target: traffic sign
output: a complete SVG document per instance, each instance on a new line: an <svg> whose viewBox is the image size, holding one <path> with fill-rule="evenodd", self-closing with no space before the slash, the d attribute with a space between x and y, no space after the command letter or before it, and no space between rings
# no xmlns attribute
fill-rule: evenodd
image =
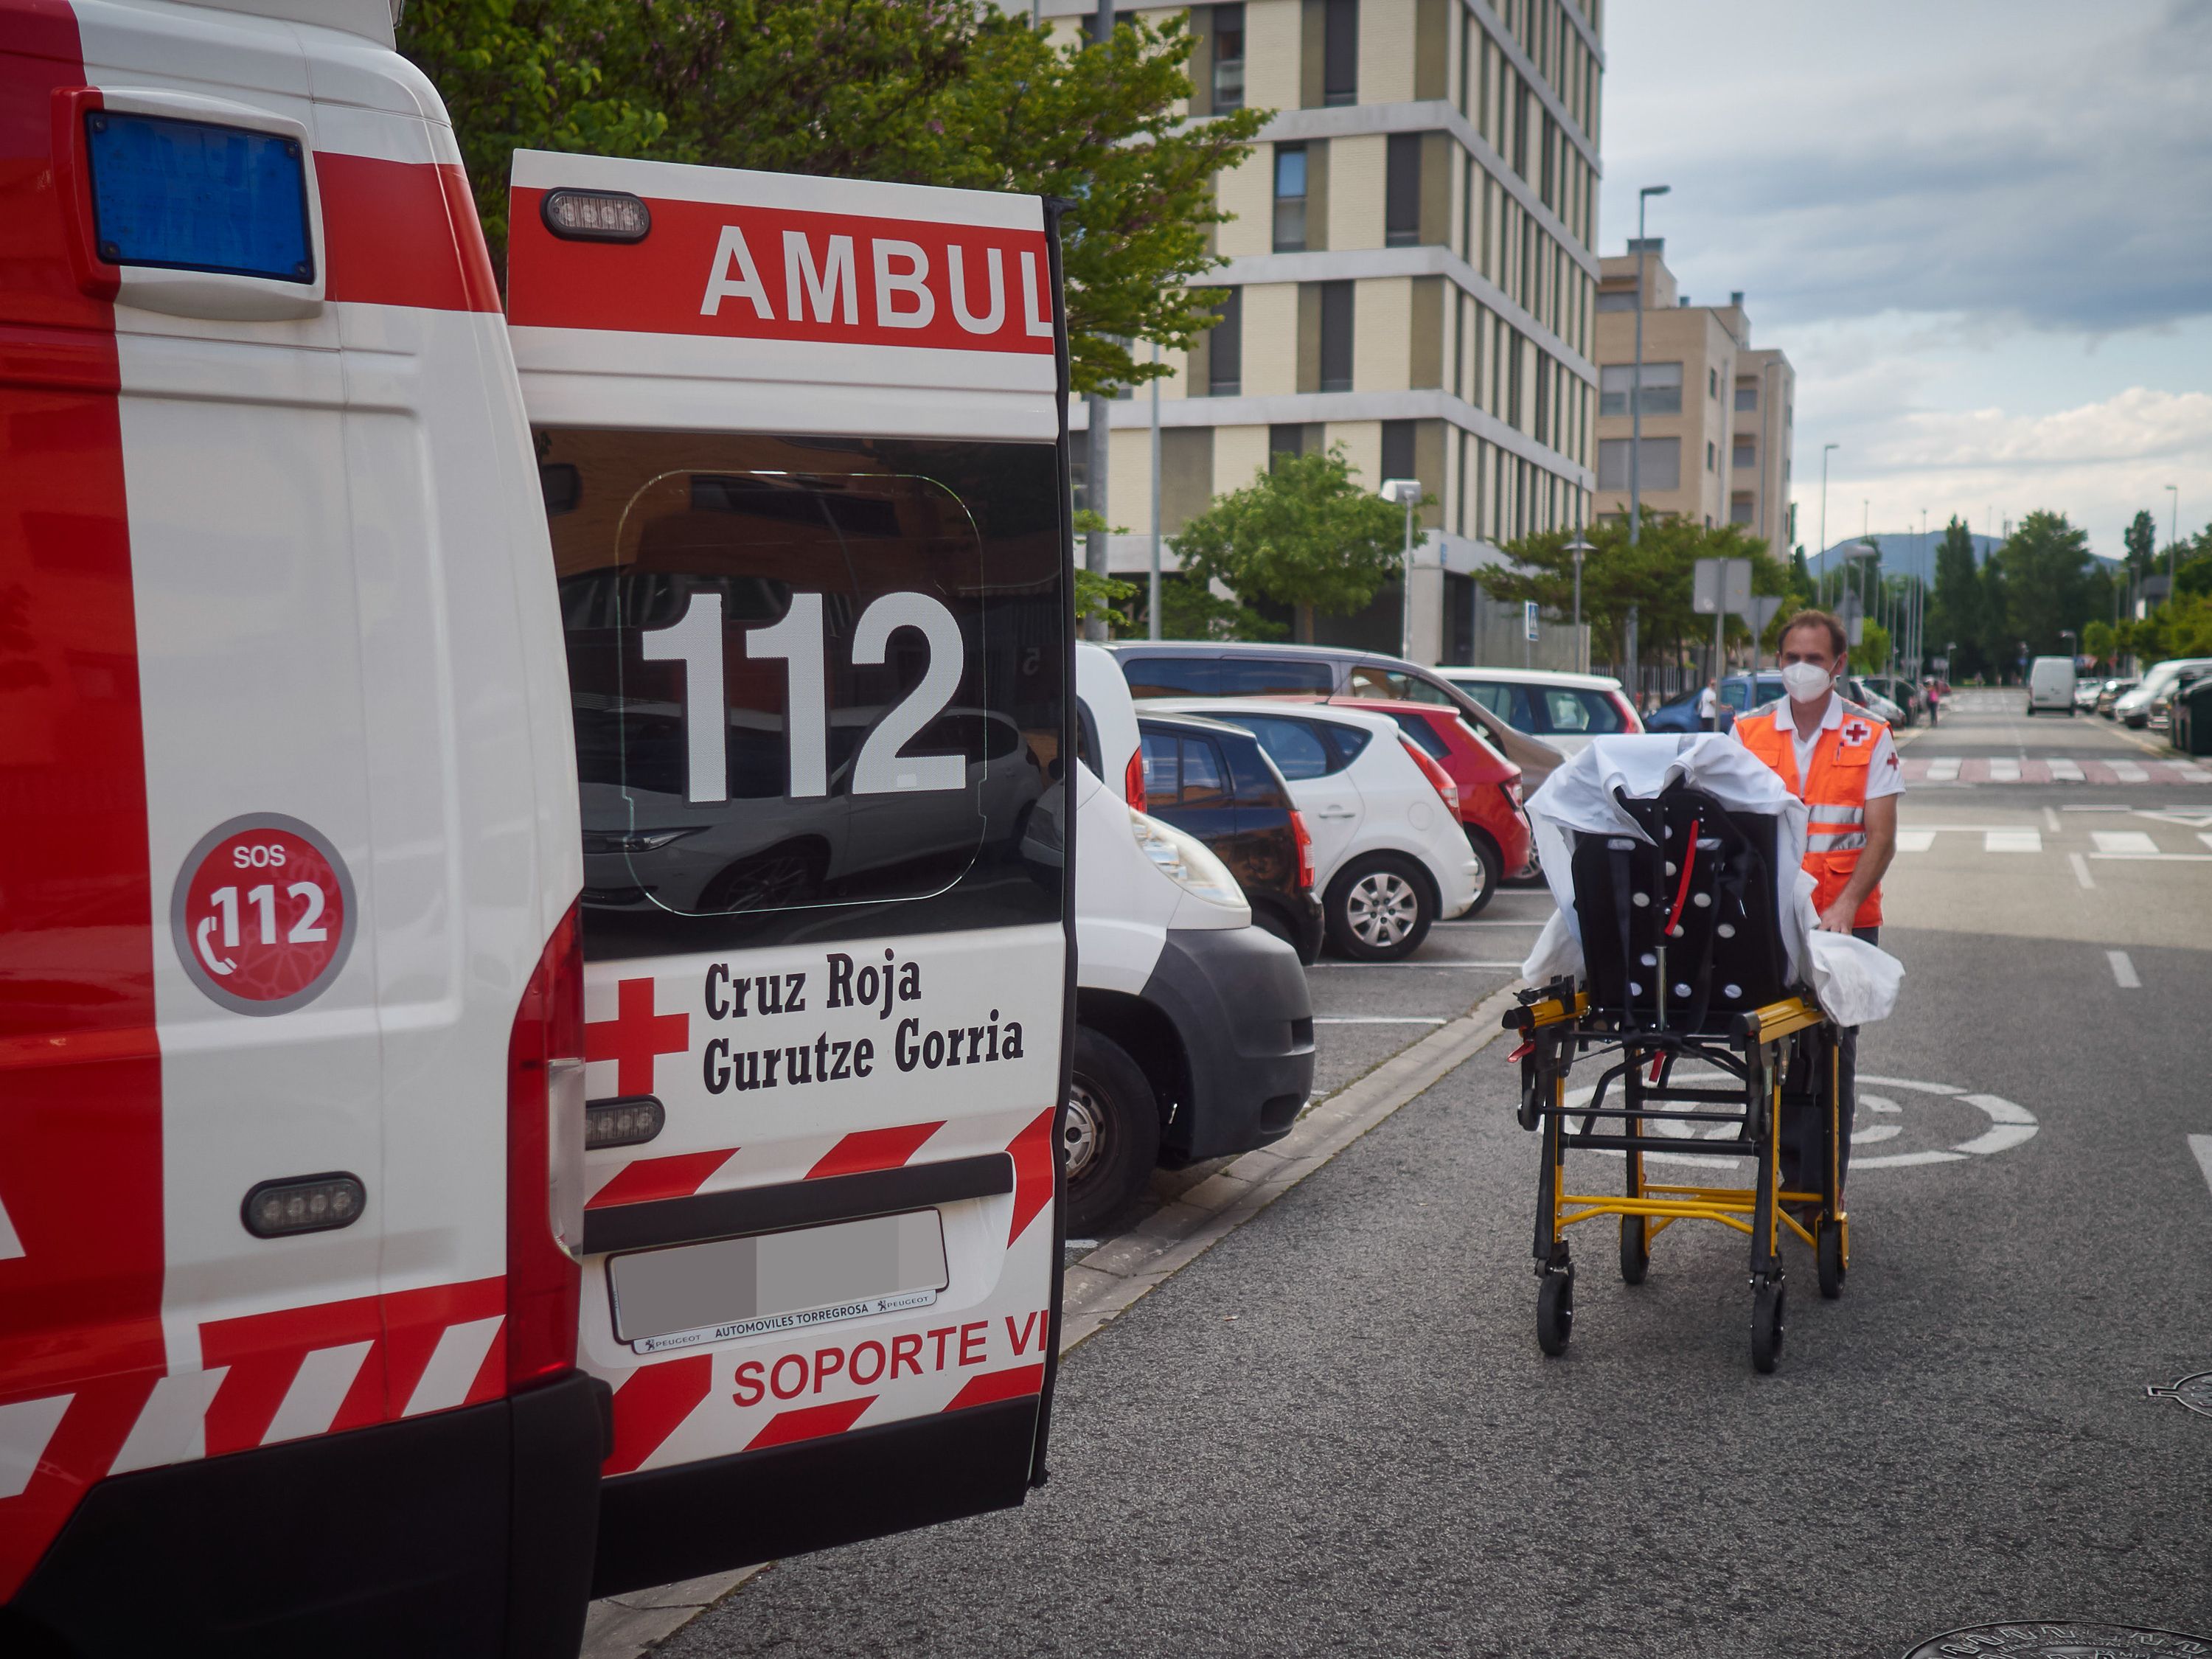
<svg viewBox="0 0 2212 1659"><path fill-rule="evenodd" d="M1535 601L1524 601L1524 640L1533 642L1539 639L1539 606Z"/></svg>
<svg viewBox="0 0 2212 1659"><path fill-rule="evenodd" d="M1693 613L1705 616L1747 615L1752 598L1752 562L1747 559L1698 559L1693 564Z"/></svg>

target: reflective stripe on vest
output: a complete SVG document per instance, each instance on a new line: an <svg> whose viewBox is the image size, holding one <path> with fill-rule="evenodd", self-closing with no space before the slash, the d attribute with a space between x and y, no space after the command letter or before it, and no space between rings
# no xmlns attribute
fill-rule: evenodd
<svg viewBox="0 0 2212 1659"><path fill-rule="evenodd" d="M1821 823L1862 824L1864 821L1865 811L1864 806L1822 802L1808 802L1811 821Z"/></svg>
<svg viewBox="0 0 2212 1659"><path fill-rule="evenodd" d="M1808 853L1835 852L1863 850L1866 845L1866 836L1863 830L1837 833L1811 833L1808 838Z"/></svg>

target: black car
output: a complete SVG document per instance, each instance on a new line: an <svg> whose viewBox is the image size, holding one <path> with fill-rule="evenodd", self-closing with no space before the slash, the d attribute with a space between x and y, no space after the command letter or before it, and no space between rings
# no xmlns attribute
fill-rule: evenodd
<svg viewBox="0 0 2212 1659"><path fill-rule="evenodd" d="M1310 858L1286 783L1256 738L1239 726L1204 718L1146 714L1139 717L1146 811L1199 838L1231 868L1250 903L1255 922L1294 946L1303 963L1310 964L1319 954L1323 930L1322 907L1312 889Z"/></svg>

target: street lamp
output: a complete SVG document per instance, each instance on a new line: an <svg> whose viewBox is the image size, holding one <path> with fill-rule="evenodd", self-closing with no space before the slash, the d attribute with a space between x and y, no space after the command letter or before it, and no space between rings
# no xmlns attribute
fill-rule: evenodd
<svg viewBox="0 0 2212 1659"><path fill-rule="evenodd" d="M2167 601L2170 605L2175 596L2176 564L2178 550L2178 487L2170 483L2164 487L2172 498L2171 505L2169 546L2169 585L2167 592Z"/></svg>
<svg viewBox="0 0 2212 1659"><path fill-rule="evenodd" d="M1828 457L1830 453L1840 447L1839 442L1828 442L1822 447L1821 463L1820 550L1824 559L1828 547L1826 538L1826 514L1828 475ZM1826 573L1824 567L1824 578Z"/></svg>
<svg viewBox="0 0 2212 1659"><path fill-rule="evenodd" d="M1412 615L1412 579L1414 567L1413 530L1413 512L1424 492L1419 479L1389 479L1382 482L1380 493L1383 498L1401 503L1404 509L1404 544L1401 580L1401 658L1410 659L1410 635Z"/></svg>
<svg viewBox="0 0 2212 1659"><path fill-rule="evenodd" d="M1578 646L1581 670L1586 672L1589 668L1589 655L1586 640L1581 631L1583 617L1583 572L1585 556L1595 549L1578 534L1565 550L1572 555L1574 568L1573 618Z"/></svg>

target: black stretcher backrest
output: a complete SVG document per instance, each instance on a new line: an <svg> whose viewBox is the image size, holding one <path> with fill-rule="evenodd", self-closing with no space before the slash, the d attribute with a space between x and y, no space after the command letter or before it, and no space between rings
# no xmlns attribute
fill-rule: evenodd
<svg viewBox="0 0 2212 1659"><path fill-rule="evenodd" d="M1571 865L1593 1006L1650 1026L1662 1012L1659 951L1665 949L1664 1024L1669 1029L1723 1029L1729 1015L1775 1001L1788 994L1786 968L1776 911L1773 872L1779 826L1772 816L1732 811L1706 793L1678 783L1654 799L1616 799L1652 839L1577 832ZM1671 915L1677 932L1664 934ZM1695 840L1694 860L1685 852Z"/></svg>

